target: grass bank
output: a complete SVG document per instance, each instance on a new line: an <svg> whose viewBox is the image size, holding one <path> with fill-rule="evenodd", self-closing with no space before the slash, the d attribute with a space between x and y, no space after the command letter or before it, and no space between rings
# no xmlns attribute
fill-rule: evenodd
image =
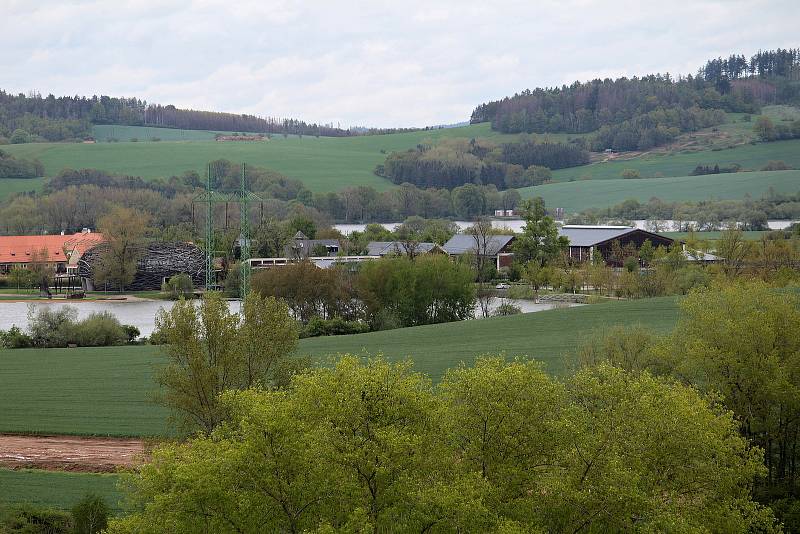
<svg viewBox="0 0 800 534"><path fill-rule="evenodd" d="M636 199L645 204L652 196L668 202L681 201L720 200L742 200L747 196L757 198L774 193L797 193L800 189L800 170L766 172L765 171L660 178L636 179L582 180L571 182L554 183L520 189L523 198L541 196L550 208L562 207L568 212L577 212L590 208L601 208L613 206L629 199ZM797 146L798 157L800 160L800 141Z"/></svg>
<svg viewBox="0 0 800 534"><path fill-rule="evenodd" d="M153 370L164 359L153 345L97 348L0 350L0 432L125 436L157 436L167 433L167 410L150 402L154 391ZM563 373L567 367L566 355L591 331L615 325L640 323L661 331L669 330L674 324L677 316L676 298L667 297L632 301L620 301L506 317L434 325L347 336L311 338L300 341L298 353L313 355L317 361L324 362L340 353L383 355L390 360L413 359L416 367L437 382L446 370L462 362L471 363L478 354L505 352L509 356L524 355L542 360L551 373Z"/></svg>
<svg viewBox="0 0 800 534"><path fill-rule="evenodd" d="M58 472L31 470L10 470L0 468L0 511L3 507L24 503L60 509L70 509L88 493L93 493L103 497L114 512L121 512L123 508L121 501L122 496L117 487L119 476L112 474L97 474Z"/></svg>

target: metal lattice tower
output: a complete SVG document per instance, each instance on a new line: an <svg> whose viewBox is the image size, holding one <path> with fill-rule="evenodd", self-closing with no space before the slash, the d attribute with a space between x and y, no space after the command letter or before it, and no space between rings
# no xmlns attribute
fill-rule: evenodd
<svg viewBox="0 0 800 534"><path fill-rule="evenodd" d="M206 228L205 237L206 241L205 246L205 283L206 291L214 290L214 246L213 223L213 189L212 182L211 165L207 164L207 171L206 194Z"/></svg>
<svg viewBox="0 0 800 534"><path fill-rule="evenodd" d="M193 199L193 203L201 203L205 205L206 218L205 225L205 287L208 292L217 289L215 281L214 268L215 248L214 237L214 204L221 203L238 203L240 208L240 231L239 240L241 269L240 274L240 293L243 297L249 292L251 272L250 257L251 237L249 204L252 199L263 203L262 199L248 190L246 178L246 164L242 163L241 167L240 186L238 190L228 195L220 194L214 190L214 177L211 164L207 165L206 191Z"/></svg>
<svg viewBox="0 0 800 534"><path fill-rule="evenodd" d="M241 169L241 178L239 195L240 213L240 265L241 269L240 278L240 294L243 298L249 293L250 287L251 268L250 261L250 246L251 242L249 212L249 202L251 193L248 192L246 181L246 164L242 162Z"/></svg>

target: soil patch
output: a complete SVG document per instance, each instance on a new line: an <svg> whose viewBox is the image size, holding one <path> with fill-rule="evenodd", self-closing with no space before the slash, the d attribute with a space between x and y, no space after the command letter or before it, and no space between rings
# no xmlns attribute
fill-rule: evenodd
<svg viewBox="0 0 800 534"><path fill-rule="evenodd" d="M0 435L0 466L14 469L31 468L53 470L88 472L113 472L121 468L133 466L145 460L145 443L141 439L61 436Z"/></svg>

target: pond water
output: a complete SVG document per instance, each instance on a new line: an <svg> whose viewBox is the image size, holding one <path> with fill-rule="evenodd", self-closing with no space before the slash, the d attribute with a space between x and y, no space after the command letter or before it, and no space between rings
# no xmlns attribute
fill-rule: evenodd
<svg viewBox="0 0 800 534"><path fill-rule="evenodd" d="M67 306L74 306L78 311L79 320L95 312L108 311L115 315L121 323L136 326L140 331L142 336L148 336L153 332L156 314L162 309L170 309L174 303L170 301L76 301L68 302L36 301L35 303L23 302L0 302L0 330L6 330L15 325L24 330L27 328L29 306L46 307L55 309ZM522 309L523 313L536 312L551 309L555 305L548 303L542 304L527 300L515 300L495 298L490 302L490 310L494 310L504 302L510 302ZM238 312L241 304L237 301L229 301L229 305L232 311ZM480 314L476 307L476 315Z"/></svg>

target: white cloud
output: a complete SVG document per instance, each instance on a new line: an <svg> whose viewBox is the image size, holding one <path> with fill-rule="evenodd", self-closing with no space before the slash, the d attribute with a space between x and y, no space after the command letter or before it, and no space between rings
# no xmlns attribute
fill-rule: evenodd
<svg viewBox="0 0 800 534"><path fill-rule="evenodd" d="M409 126L465 121L476 104L537 86L552 86L590 78L668 72L674 75L693 72L709 57L796 45L797 8L793 0L732 1L692 0L664 2L566 0L475 2L450 0L393 2L373 1L342 2L271 0L125 0L110 2L101 0L28 2L5 0L0 20L2 89L17 91L37 90L44 93L126 95L178 106L291 117L346 125Z"/></svg>

